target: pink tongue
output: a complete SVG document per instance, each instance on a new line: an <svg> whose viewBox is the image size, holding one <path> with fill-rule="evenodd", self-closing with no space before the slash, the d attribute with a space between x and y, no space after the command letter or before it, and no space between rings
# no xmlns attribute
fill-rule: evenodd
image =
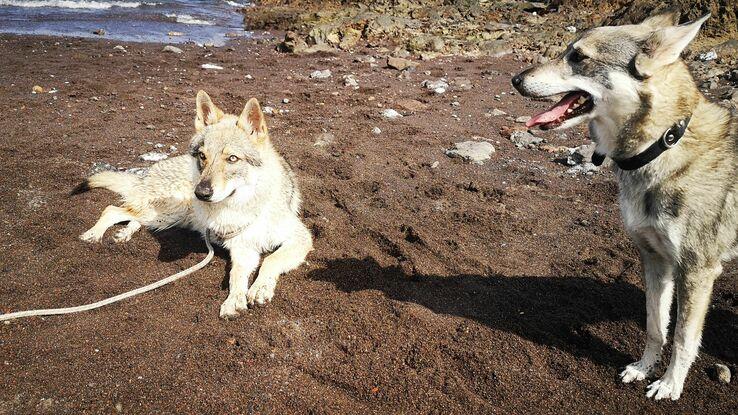
<svg viewBox="0 0 738 415"><path fill-rule="evenodd" d="M562 117L570 106L583 95L581 92L571 92L563 97L561 100L550 109L534 116L530 120L526 122L526 127L530 128L537 125L548 123L555 121Z"/></svg>

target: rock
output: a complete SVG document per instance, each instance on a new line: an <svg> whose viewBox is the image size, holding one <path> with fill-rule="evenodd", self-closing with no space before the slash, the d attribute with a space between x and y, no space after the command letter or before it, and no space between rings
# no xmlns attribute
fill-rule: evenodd
<svg viewBox="0 0 738 415"><path fill-rule="evenodd" d="M495 108L491 111L491 115L494 116L500 116L507 115L507 113L503 111L496 108Z"/></svg>
<svg viewBox="0 0 738 415"><path fill-rule="evenodd" d="M354 59L356 62L367 63L374 63L377 61L376 60L373 56L367 55L363 56L359 56Z"/></svg>
<svg viewBox="0 0 738 415"><path fill-rule="evenodd" d="M167 32L167 35L171 37L183 36L185 34L182 32L174 31L171 31Z"/></svg>
<svg viewBox="0 0 738 415"><path fill-rule="evenodd" d="M426 104L416 100L410 99L404 99L397 102L397 105L403 109L412 112L419 112L427 110L429 106Z"/></svg>
<svg viewBox="0 0 738 415"><path fill-rule="evenodd" d="M531 118L531 116L520 116L515 119L515 122L520 123L524 123L528 122Z"/></svg>
<svg viewBox="0 0 738 415"><path fill-rule="evenodd" d="M381 112L381 116L387 119L392 120L396 119L401 118L404 116L398 112L393 109L389 108L387 109L386 109Z"/></svg>
<svg viewBox="0 0 738 415"><path fill-rule="evenodd" d="M96 35L103 36L107 33L106 32L104 29L100 28L93 31L92 33Z"/></svg>
<svg viewBox="0 0 738 415"><path fill-rule="evenodd" d="M353 74L343 75L344 82L344 86L349 87L351 87L358 90L359 86L358 82L355 78Z"/></svg>
<svg viewBox="0 0 738 415"><path fill-rule="evenodd" d="M456 88L454 89L467 91L472 89L473 85L471 81L467 78L461 77L457 77L455 78L454 78L450 81L450 85Z"/></svg>
<svg viewBox="0 0 738 415"><path fill-rule="evenodd" d="M167 159L168 155L163 153L157 152L152 151L141 155L139 157L142 161L156 162Z"/></svg>
<svg viewBox="0 0 738 415"><path fill-rule="evenodd" d="M283 100L282 98L282 103L284 104L288 104L290 102L289 98L284 98Z"/></svg>
<svg viewBox="0 0 738 415"><path fill-rule="evenodd" d="M712 50L707 52L699 54L698 58L699 60L704 62L711 61L717 59L718 55L717 55L716 51Z"/></svg>
<svg viewBox="0 0 738 415"><path fill-rule="evenodd" d="M156 127L152 124L148 124L146 127L146 129L150 130L154 130L155 128Z"/></svg>
<svg viewBox="0 0 738 415"><path fill-rule="evenodd" d="M220 66L211 63L201 64L201 68L206 69L222 70L224 68Z"/></svg>
<svg viewBox="0 0 738 415"><path fill-rule="evenodd" d="M269 106L264 106L262 109L263 113L267 115L274 115L275 113L275 111L273 107Z"/></svg>
<svg viewBox="0 0 738 415"><path fill-rule="evenodd" d="M34 85L32 89L32 94L38 94L43 93L45 92L44 88L38 85Z"/></svg>
<svg viewBox="0 0 738 415"><path fill-rule="evenodd" d="M435 81L431 81L425 80L421 83L422 86L432 91L437 94L441 94L445 93L449 86L448 82L443 78Z"/></svg>
<svg viewBox="0 0 738 415"><path fill-rule="evenodd" d="M372 130L372 134L376 135L380 135L382 131L381 130L379 127L374 127Z"/></svg>
<svg viewBox="0 0 738 415"><path fill-rule="evenodd" d="M738 39L731 39L720 44L715 47L715 51L723 60L727 57L735 59L738 58Z"/></svg>
<svg viewBox="0 0 738 415"><path fill-rule="evenodd" d="M596 166L590 162L574 166L567 170L567 173L573 175L580 174L591 175L595 172L599 171L601 169L597 166Z"/></svg>
<svg viewBox="0 0 738 415"><path fill-rule="evenodd" d="M575 33L577 32L577 28L573 26L568 26L564 29L569 32L571 33Z"/></svg>
<svg viewBox="0 0 738 415"><path fill-rule="evenodd" d="M444 40L439 37L436 36L431 39L429 43L430 43L430 49L435 52L441 52L445 49L445 44Z"/></svg>
<svg viewBox="0 0 738 415"><path fill-rule="evenodd" d="M731 372L729 368L725 365L718 363L714 365L715 374L716 372L717 380L722 384L729 384L731 381Z"/></svg>
<svg viewBox="0 0 738 415"><path fill-rule="evenodd" d="M123 53L127 52L125 48L121 45L116 45L113 49L113 50L123 52Z"/></svg>
<svg viewBox="0 0 738 415"><path fill-rule="evenodd" d="M301 53L308 48L307 43L296 33L292 31L287 31L285 35L284 39L277 47L278 50L282 52L295 53Z"/></svg>
<svg viewBox="0 0 738 415"><path fill-rule="evenodd" d="M328 69L324 69L326 70L317 70L311 73L310 76L311 79L325 79L331 77L332 75L331 71Z"/></svg>
<svg viewBox="0 0 738 415"><path fill-rule="evenodd" d="M534 148L545 141L542 138L534 136L534 135L526 131L513 131L510 136L510 139L517 148Z"/></svg>
<svg viewBox="0 0 738 415"><path fill-rule="evenodd" d="M512 53L512 49L510 45L507 41L503 40L491 40L479 43L478 48L479 46L480 51L489 56L494 57L501 57L506 55Z"/></svg>
<svg viewBox="0 0 738 415"><path fill-rule="evenodd" d="M163 52L168 52L172 53L179 54L183 53L183 50L177 47L170 45L168 45L163 48Z"/></svg>
<svg viewBox="0 0 738 415"><path fill-rule="evenodd" d="M314 146L319 147L325 147L331 145L335 140L335 136L331 133L325 132L318 135L314 143Z"/></svg>
<svg viewBox="0 0 738 415"><path fill-rule="evenodd" d="M93 163L92 167L89 172L89 175L91 175L99 173L103 171L115 171L118 169L106 162L96 162L94 163Z"/></svg>
<svg viewBox="0 0 738 415"><path fill-rule="evenodd" d="M341 30L341 40L339 44L339 48L343 50L347 50L352 48L356 46L361 38L362 35L360 31L352 28L345 28Z"/></svg>
<svg viewBox="0 0 738 415"><path fill-rule="evenodd" d="M463 142L455 143L453 148L445 150L445 154L450 157L458 157L479 165L483 164L484 161L490 159L492 154L494 154L495 150L494 146L488 142L480 141L465 141Z"/></svg>
<svg viewBox="0 0 738 415"><path fill-rule="evenodd" d="M410 68L414 68L420 65L416 62L411 61L407 59L394 57L387 57L387 67L399 70L404 70Z"/></svg>

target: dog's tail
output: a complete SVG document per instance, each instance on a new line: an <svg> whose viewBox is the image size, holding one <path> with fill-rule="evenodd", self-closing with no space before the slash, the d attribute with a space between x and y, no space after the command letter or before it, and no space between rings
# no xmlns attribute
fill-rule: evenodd
<svg viewBox="0 0 738 415"><path fill-rule="evenodd" d="M91 176L85 180L72 190L71 195L75 195L83 193L95 188L104 188L119 194L124 198L132 192L140 180L140 177L132 173L113 171L102 171Z"/></svg>

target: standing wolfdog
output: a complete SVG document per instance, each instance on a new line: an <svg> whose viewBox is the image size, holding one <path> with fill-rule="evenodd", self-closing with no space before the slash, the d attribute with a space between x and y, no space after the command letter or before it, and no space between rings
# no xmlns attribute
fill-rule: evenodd
<svg viewBox="0 0 738 415"><path fill-rule="evenodd" d="M87 242L98 242L109 227L120 222L129 222L112 237L117 242L128 241L142 225L157 230L178 226L191 228L203 234L209 231L211 236L231 252L230 293L220 309L221 318L234 318L254 304L264 304L272 299L279 275L299 266L312 248L311 234L299 218L301 199L294 175L285 161L274 149L271 143L263 114L256 99L249 100L240 116L228 115L216 107L205 92L199 91L196 101L195 133L190 146L190 154L158 162L142 177L122 172L105 171L89 177L77 190L84 191L93 188L106 188L119 194L123 201L122 207L108 206L94 226L79 237ZM249 288L249 278L259 265L260 254L275 248L274 252L266 257L253 284Z"/></svg>
<svg viewBox="0 0 738 415"><path fill-rule="evenodd" d="M527 125L546 129L571 127L588 120L591 138L596 142L595 162L611 157L620 189L619 201L625 226L641 253L646 292L647 334L645 349L640 360L627 366L620 376L623 382L640 381L653 374L667 339L671 303L676 287L677 313L671 360L663 376L648 386L647 397L679 399L689 369L697 355L714 280L722 273L722 263L738 253L736 237L738 222L738 138L736 117L727 109L710 102L701 94L680 55L696 35L708 15L689 23L678 25L679 13L671 12L649 18L640 24L597 28L587 31L557 59L526 70L513 78L512 83L524 96L541 97L565 94L551 109L533 117Z"/></svg>

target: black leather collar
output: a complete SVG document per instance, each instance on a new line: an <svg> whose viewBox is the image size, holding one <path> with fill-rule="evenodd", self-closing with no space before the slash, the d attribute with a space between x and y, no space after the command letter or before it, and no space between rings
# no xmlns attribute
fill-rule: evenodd
<svg viewBox="0 0 738 415"><path fill-rule="evenodd" d="M644 166L657 158L664 152L675 146L683 136L690 122L691 116L677 122L664 132L661 137L644 151L632 157L624 159L612 159L615 164L621 169L626 171L635 170ZM592 156L592 163L598 167L604 162L606 155L595 152Z"/></svg>

